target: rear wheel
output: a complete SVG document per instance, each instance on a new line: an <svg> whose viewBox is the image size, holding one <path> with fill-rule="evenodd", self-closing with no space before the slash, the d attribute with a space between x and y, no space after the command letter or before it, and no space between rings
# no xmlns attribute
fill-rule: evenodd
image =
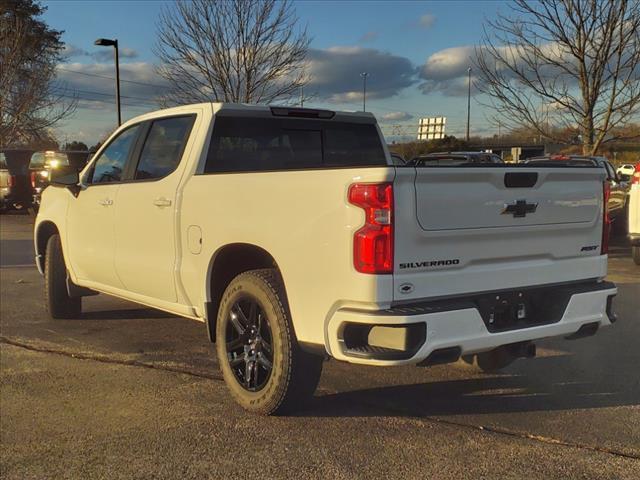
<svg viewBox="0 0 640 480"><path fill-rule="evenodd" d="M298 407L313 395L321 374L323 358L303 351L299 348L290 320L283 283L276 269L263 269L245 272L233 279L224 292L220 306L216 326L217 356L224 379L234 399L246 410L265 415L284 413Z"/></svg>
<svg viewBox="0 0 640 480"><path fill-rule="evenodd" d="M47 308L51 317L55 319L76 318L80 317L82 308L81 297L77 297L73 298L69 296L66 283L68 274L65 263L59 235L55 234L48 239L45 258L45 293Z"/></svg>
<svg viewBox="0 0 640 480"><path fill-rule="evenodd" d="M633 260L636 265L640 265L640 246L632 246L632 256Z"/></svg>

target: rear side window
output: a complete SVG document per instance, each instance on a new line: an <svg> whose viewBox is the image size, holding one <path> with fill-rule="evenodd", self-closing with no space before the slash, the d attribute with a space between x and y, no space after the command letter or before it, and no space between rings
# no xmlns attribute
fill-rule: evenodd
<svg viewBox="0 0 640 480"><path fill-rule="evenodd" d="M108 183L121 181L126 163L135 138L139 129L139 125L135 125L121 132L102 152L93 165L91 179L92 184Z"/></svg>
<svg viewBox="0 0 640 480"><path fill-rule="evenodd" d="M328 120L228 117L220 116L215 119L213 134L204 173L256 171L291 170L311 168L330 168L368 166L385 166L386 161L382 144L375 125L338 122Z"/></svg>
<svg viewBox="0 0 640 480"><path fill-rule="evenodd" d="M185 145L194 122L195 116L184 116L161 119L153 121L144 144L135 174L135 180L161 178L173 172L179 164Z"/></svg>

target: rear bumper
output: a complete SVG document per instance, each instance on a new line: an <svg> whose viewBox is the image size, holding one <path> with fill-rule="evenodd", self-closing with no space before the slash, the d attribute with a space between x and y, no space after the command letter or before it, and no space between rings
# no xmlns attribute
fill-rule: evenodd
<svg viewBox="0 0 640 480"><path fill-rule="evenodd" d="M463 355L486 351L504 345L558 336L569 336L577 333L584 325L586 329L611 325L616 320L612 310L612 298L618 293L615 285L608 282L592 282L591 286L582 284L571 295L558 321L534 326L503 331L490 332L478 308L471 303L462 301L451 305L450 310L445 307L405 306L379 311L366 311L350 309L338 310L327 323L328 352L335 358L353 363L386 366L422 363L442 352L453 351ZM407 350L400 353L374 347L364 353L349 346L344 333L355 325L356 330L361 325L374 325L379 327L408 326L421 337ZM393 332L398 329L383 329L379 331Z"/></svg>

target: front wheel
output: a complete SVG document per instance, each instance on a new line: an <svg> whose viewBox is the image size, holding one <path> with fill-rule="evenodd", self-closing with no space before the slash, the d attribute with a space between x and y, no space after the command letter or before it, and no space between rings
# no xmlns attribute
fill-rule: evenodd
<svg viewBox="0 0 640 480"><path fill-rule="evenodd" d="M47 308L51 317L55 319L67 319L80 317L82 308L81 297L70 297L67 288L67 277L68 273L66 267L59 235L55 234L48 239L45 257L45 293Z"/></svg>
<svg viewBox="0 0 640 480"><path fill-rule="evenodd" d="M225 382L235 400L248 411L265 415L285 413L299 406L313 395L321 374L323 358L305 352L298 346L288 310L284 286L278 271L274 269L263 269L245 272L234 278L225 290L218 313L216 325L216 347L218 360Z"/></svg>
<svg viewBox="0 0 640 480"><path fill-rule="evenodd" d="M633 260L636 265L640 265L640 245L636 245L638 246L632 246L632 256Z"/></svg>

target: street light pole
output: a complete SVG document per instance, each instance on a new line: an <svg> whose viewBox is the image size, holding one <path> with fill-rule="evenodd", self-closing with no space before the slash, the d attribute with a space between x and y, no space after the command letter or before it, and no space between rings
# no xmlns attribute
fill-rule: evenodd
<svg viewBox="0 0 640 480"><path fill-rule="evenodd" d="M470 107L471 85L471 67L469 67L468 70L468 95L467 114L466 135L466 140L468 143L470 136Z"/></svg>
<svg viewBox="0 0 640 480"><path fill-rule="evenodd" d="M114 40L101 38L95 41L94 44L98 46L114 46L114 54L116 73L116 92L117 112L118 126L122 125L121 124L121 113L120 90L119 65L118 39L112 39Z"/></svg>
<svg viewBox="0 0 640 480"><path fill-rule="evenodd" d="M366 72L363 72L360 74L363 79L363 112L366 112L366 85L367 77L370 75Z"/></svg>

